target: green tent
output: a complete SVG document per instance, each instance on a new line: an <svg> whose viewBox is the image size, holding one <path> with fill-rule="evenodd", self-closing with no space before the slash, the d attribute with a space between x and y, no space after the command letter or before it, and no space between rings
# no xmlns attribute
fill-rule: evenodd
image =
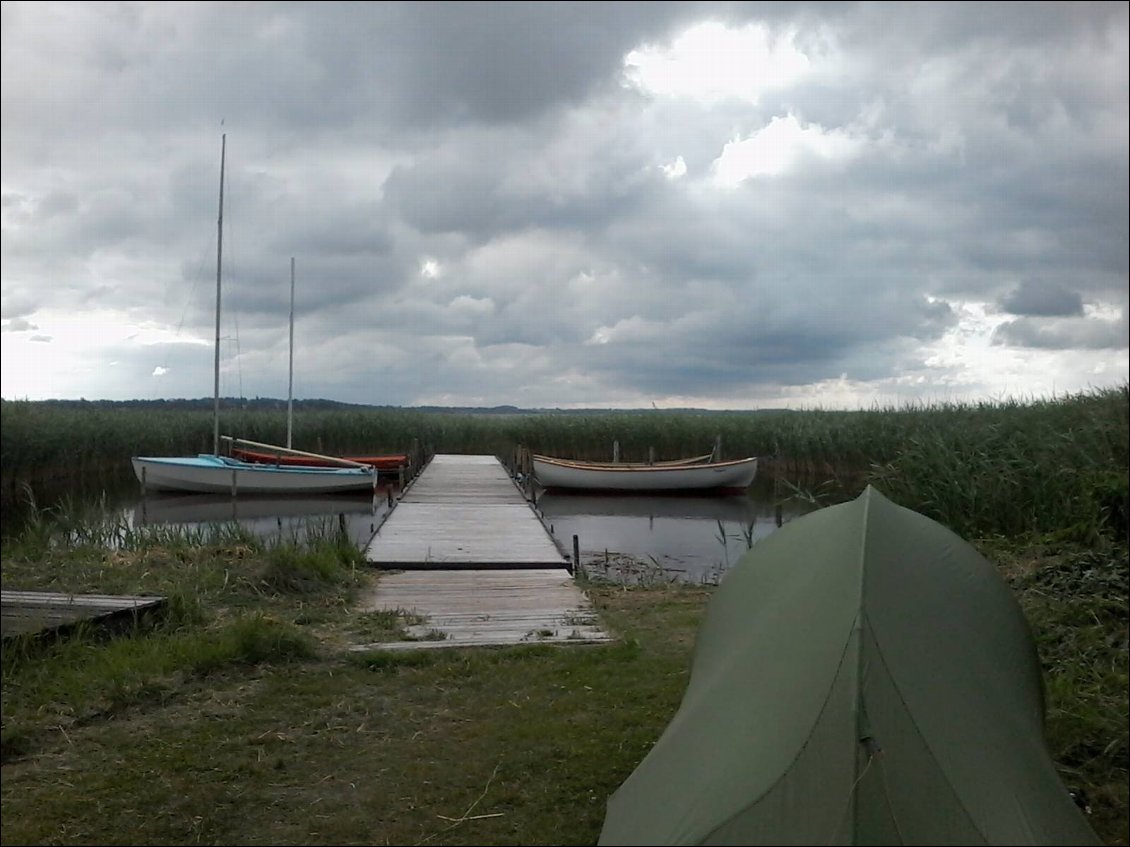
<svg viewBox="0 0 1130 847"><path fill-rule="evenodd" d="M870 486L858 499L798 518L757 543L725 577L711 600L696 639L690 679L680 708L651 751L609 800L599 845L725 844L745 845L896 844L1096 844L1100 842L1067 791L1045 746L1042 674L1030 629L1013 594L996 569L970 545L934 520L894 504Z"/></svg>

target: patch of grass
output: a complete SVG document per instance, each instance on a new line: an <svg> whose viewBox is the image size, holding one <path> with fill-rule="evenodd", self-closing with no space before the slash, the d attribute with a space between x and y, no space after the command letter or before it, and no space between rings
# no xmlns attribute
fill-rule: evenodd
<svg viewBox="0 0 1130 847"><path fill-rule="evenodd" d="M1126 546L1095 548L1053 540L1049 544L1030 547L1005 558L1005 570L1031 626L1042 663L1046 688L1046 723L1048 743L1065 783L1092 812L1092 824L1114 844L1128 843L1128 762L1130 758L1130 687L1128 587L1130 571Z"/></svg>
<svg viewBox="0 0 1130 847"><path fill-rule="evenodd" d="M16 650L5 645L3 664L3 734L0 740L0 757L4 762L31 751L33 738L43 738L54 732L103 721L132 708L160 702L175 695L187 679L207 676L226 668L291 662L312 657L317 645L306 633L257 612L234 618L218 626L201 629L162 627L153 632L137 631L112 639L103 639L95 626L78 630L47 645L37 645L25 638Z"/></svg>
<svg viewBox="0 0 1130 847"><path fill-rule="evenodd" d="M407 610L397 609L359 612L351 615L345 629L356 643L365 644L409 640L413 638L408 631L409 627L420 626L426 622L426 617Z"/></svg>
<svg viewBox="0 0 1130 847"><path fill-rule="evenodd" d="M592 843L602 822L606 798L648 750L681 699L686 659L684 652L646 654L635 644L576 649L534 645L519 648L296 656L287 649L268 655L232 653L227 665L208 668L207 684L192 674L163 674L163 688L133 698L129 708L88 714L60 731L57 719L48 720L36 753L5 765L3 796L6 841L68 843L312 843L481 844ZM162 642L154 645L147 665L169 668L156 660L170 652ZM61 689L89 689L61 679ZM28 680L12 680L27 691Z"/></svg>
<svg viewBox="0 0 1130 847"><path fill-rule="evenodd" d="M448 639L448 634L441 630L434 628L429 628L421 634L410 634L406 636L405 640L414 641L442 641Z"/></svg>
<svg viewBox="0 0 1130 847"><path fill-rule="evenodd" d="M616 642L581 647L530 643L523 647L353 652L346 645L397 638L427 621L407 612L359 612L355 600L377 577L341 555L228 544L184 549L166 544L115 554L53 551L46 562L4 556L4 585L48 573L55 586L177 596L176 611L149 626L109 639L87 629L60 640L6 643L3 658L3 839L4 843L443 844L595 844L609 797L645 756L675 714L687 684L696 633L715 586L653 581L636 585L579 577L605 629L618 634ZM1084 794L1096 829L1107 844L1126 844L1126 552L1060 545L993 548L1033 626L1048 682L1048 745L1068 785Z"/></svg>

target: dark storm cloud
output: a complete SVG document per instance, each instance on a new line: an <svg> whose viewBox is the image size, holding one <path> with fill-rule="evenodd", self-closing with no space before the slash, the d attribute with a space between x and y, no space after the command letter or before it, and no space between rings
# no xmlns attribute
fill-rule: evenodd
<svg viewBox="0 0 1130 847"><path fill-rule="evenodd" d="M568 122L538 124L539 132L492 132L461 138L457 146L441 147L407 167L396 167L383 186L388 207L423 234L462 233L482 243L502 233L541 227L571 231L597 232L618 216L636 214L661 181L658 172L648 173L636 141L618 138L614 127L593 127L591 138L578 140L574 149L553 149L553 138L571 137Z"/></svg>
<svg viewBox="0 0 1130 847"><path fill-rule="evenodd" d="M1069 290L1056 283L1044 283L1029 281L1023 283L1004 297L1000 303L1002 309L1011 314L1023 316L1062 317L1082 315L1083 309L1082 297L1078 292Z"/></svg>
<svg viewBox="0 0 1130 847"><path fill-rule="evenodd" d="M562 104L576 104L617 74L624 54L641 40L664 35L673 25L703 13L715 4L651 2L613 3L446 2L415 4L372 4L359 28L354 9L346 9L347 19L336 22L319 17L318 29L349 38L367 63L381 70L371 81L396 80L384 96L393 122L411 127L442 127L464 122L513 123L539 115Z"/></svg>
<svg viewBox="0 0 1130 847"><path fill-rule="evenodd" d="M824 292L820 305L801 295L786 301L761 298L718 302L713 310L701 310L666 323L630 323L604 343L588 346L579 354L616 384L641 386L652 392L677 391L686 395L708 395L714 392L731 393L752 385L780 380L788 384L806 384L838 377L847 370L853 379L880 379L914 342L937 336L955 321L946 305L906 301L886 289L862 301L847 287L840 295Z"/></svg>
<svg viewBox="0 0 1130 847"><path fill-rule="evenodd" d="M1122 311L1119 321L1079 320L1060 320L1037 317L1025 317L1007 322L998 327L993 336L993 344L1008 345L1048 350L1126 350L1128 346L1128 326L1126 312Z"/></svg>
<svg viewBox="0 0 1130 847"><path fill-rule="evenodd" d="M1107 3L320 3L3 5L3 312L7 344L20 320L54 332L45 316L70 309L116 312L149 331L208 341L213 326L219 133L229 133L225 223L224 370L253 394L284 391L291 256L296 258L296 366L305 395L405 404L443 397L549 406L679 394L722 402L845 378L880 386L913 374L981 385L938 349L975 331L963 322L981 306L1019 316L996 329L995 348L1116 352L1125 333L1127 270L1127 5ZM735 27L753 22L806 53L808 72L758 91L764 72L714 100L630 86L622 70L629 51L667 50L689 24L710 19ZM175 385L188 396L211 390L211 354L198 344L165 347L137 341L114 347L105 390L120 396ZM723 157L760 138L748 179L722 185L714 169Z"/></svg>

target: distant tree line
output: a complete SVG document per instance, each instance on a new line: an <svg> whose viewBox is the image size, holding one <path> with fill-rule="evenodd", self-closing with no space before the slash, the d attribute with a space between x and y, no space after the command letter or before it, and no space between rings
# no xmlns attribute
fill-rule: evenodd
<svg viewBox="0 0 1130 847"><path fill-rule="evenodd" d="M732 411L707 410L691 408L635 409L591 408L564 409L556 408L523 408L510 405L482 407L430 406L406 406L355 404L319 398L293 401L294 411L388 411L392 410L447 414L480 414L521 415L542 414L569 415L634 414L647 415L658 411L666 413L688 413L712 415L779 413L791 410L775 409ZM214 406L214 398L185 398L118 400L89 400L82 398L73 400L55 399L35 401L0 400L3 403L28 403L61 409L76 410L89 409L106 410L123 409L136 410L211 411ZM287 407L287 400L265 397L225 397L220 399L221 408L251 411L276 411Z"/></svg>

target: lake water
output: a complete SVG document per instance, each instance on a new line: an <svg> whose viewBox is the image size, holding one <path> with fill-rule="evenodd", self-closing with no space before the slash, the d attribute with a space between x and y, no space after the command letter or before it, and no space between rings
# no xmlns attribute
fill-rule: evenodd
<svg viewBox="0 0 1130 847"><path fill-rule="evenodd" d="M300 539L310 530L344 527L351 540L360 546L366 545L389 510L386 489L381 489L376 497L366 494L356 496L324 495L306 497L241 495L235 498L225 495L189 494L158 494L138 495L117 507L120 518L133 527L166 527L200 531L217 524L236 524L266 540Z"/></svg>
<svg viewBox="0 0 1130 847"><path fill-rule="evenodd" d="M535 507L563 551L572 554L574 535L583 565L591 575L622 581L657 579L713 583L755 542L778 527L778 506L771 481L762 480L745 495L709 496L650 496L538 493ZM356 545L365 547L389 510L387 489L380 489L376 497L323 495L307 498L170 494L128 495L115 507L118 517L133 527L166 526L193 530L234 522L265 539L300 539L307 531L343 527ZM785 503L780 508L780 521L785 522L807 510L802 505Z"/></svg>
<svg viewBox="0 0 1130 847"><path fill-rule="evenodd" d="M626 582L657 579L713 583L754 543L777 529L779 509L782 523L794 518L812 507L775 496L772 477L760 475L746 495L643 496L537 492L537 510L565 554L572 554L575 535L583 564L590 575ZM366 494L341 496L273 497L151 493L143 498L135 481L122 481L109 491L78 498L81 513L100 512L115 524L203 531L217 525L235 523L265 540L301 540L307 532L344 528L353 543L365 548L389 510L389 490L381 487L375 497ZM19 523L5 518L5 531L15 531Z"/></svg>
<svg viewBox="0 0 1130 847"><path fill-rule="evenodd" d="M714 582L755 542L777 529L776 503L753 496L615 496L546 494L536 501L546 523L568 552L572 551L572 538L576 536L581 559L591 574L628 582L631 578L661 575L667 578L696 582ZM782 510L782 521L794 517L798 510Z"/></svg>

